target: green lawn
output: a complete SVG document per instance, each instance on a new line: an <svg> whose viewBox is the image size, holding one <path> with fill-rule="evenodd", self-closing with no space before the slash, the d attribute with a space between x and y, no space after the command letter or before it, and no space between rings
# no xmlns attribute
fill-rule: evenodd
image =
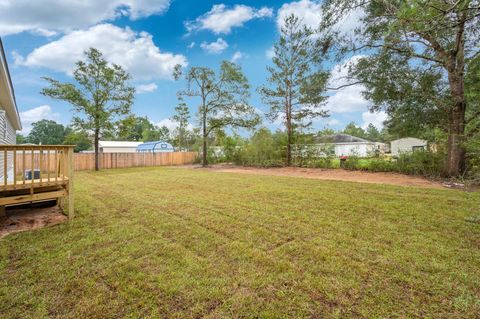
<svg viewBox="0 0 480 319"><path fill-rule="evenodd" d="M72 223L8 236L0 242L0 318L42 318L49 317L72 318L226 318L313 318L378 317L478 318L480 311L480 224L466 220L480 214L480 193L323 181L298 178L259 176L210 172L199 169L151 168L76 173L76 218Z"/></svg>

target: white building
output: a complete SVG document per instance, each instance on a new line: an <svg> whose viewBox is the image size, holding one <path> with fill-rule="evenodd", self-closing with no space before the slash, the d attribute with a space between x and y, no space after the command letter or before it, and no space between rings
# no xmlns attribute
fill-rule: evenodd
<svg viewBox="0 0 480 319"><path fill-rule="evenodd" d="M13 88L2 42L0 38L0 144L16 144L16 131L22 129L19 114L17 107ZM7 157L7 175L8 179L13 178L13 154L9 154ZM5 161L3 153L0 156L0 179L4 179L4 161Z"/></svg>
<svg viewBox="0 0 480 319"><path fill-rule="evenodd" d="M316 144L318 148L327 150L325 155L335 155L336 157L345 156L350 156L367 157L375 155L377 153L383 154L387 146L383 143L373 142L357 137L345 134L335 134L333 135L318 137Z"/></svg>
<svg viewBox="0 0 480 319"><path fill-rule="evenodd" d="M427 146L428 144L426 140L419 139L417 138L408 137L406 138L398 139L391 142L391 153L393 156L397 156L402 153L410 153L417 150L427 150Z"/></svg>
<svg viewBox="0 0 480 319"><path fill-rule="evenodd" d="M135 153L137 149L137 148L142 142L120 141L99 141L99 146L100 152L107 153Z"/></svg>

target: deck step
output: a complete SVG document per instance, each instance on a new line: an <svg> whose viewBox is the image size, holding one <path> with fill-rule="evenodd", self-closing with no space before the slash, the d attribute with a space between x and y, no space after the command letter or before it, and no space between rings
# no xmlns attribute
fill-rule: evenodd
<svg viewBox="0 0 480 319"><path fill-rule="evenodd" d="M54 191L38 193L31 195L31 194L11 196L7 197L0 198L0 206L10 205L45 200L54 199L66 196L66 192L63 188L62 190L58 190Z"/></svg>

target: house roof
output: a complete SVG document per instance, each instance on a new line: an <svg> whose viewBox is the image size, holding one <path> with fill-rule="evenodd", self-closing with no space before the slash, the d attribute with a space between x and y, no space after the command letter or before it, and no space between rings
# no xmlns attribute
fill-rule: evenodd
<svg viewBox="0 0 480 319"><path fill-rule="evenodd" d="M139 145L143 143L142 142L128 141L99 141L99 146L102 147L128 147L135 148Z"/></svg>
<svg viewBox="0 0 480 319"><path fill-rule="evenodd" d="M17 106L13 87L7 63L6 57L1 38L0 39L0 92L3 94L0 94L0 103L5 110L6 114L13 126L17 130L21 130L22 127Z"/></svg>
<svg viewBox="0 0 480 319"><path fill-rule="evenodd" d="M330 135L320 136L316 138L316 142L319 143L371 143L373 142L361 138L346 134L332 134L334 135Z"/></svg>
<svg viewBox="0 0 480 319"><path fill-rule="evenodd" d="M153 142L148 142L141 144L137 147L137 151L162 150L160 149L169 150L173 150L173 146L169 143L164 141L151 141Z"/></svg>

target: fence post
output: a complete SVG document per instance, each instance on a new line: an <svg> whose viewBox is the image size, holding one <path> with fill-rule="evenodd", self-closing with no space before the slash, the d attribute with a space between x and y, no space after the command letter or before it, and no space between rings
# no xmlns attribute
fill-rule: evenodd
<svg viewBox="0 0 480 319"><path fill-rule="evenodd" d="M67 159L68 163L67 168L68 166L68 217L71 221L74 217L74 193L73 189L74 183L74 170L73 166L74 156L74 151L73 147L68 147L68 154Z"/></svg>

